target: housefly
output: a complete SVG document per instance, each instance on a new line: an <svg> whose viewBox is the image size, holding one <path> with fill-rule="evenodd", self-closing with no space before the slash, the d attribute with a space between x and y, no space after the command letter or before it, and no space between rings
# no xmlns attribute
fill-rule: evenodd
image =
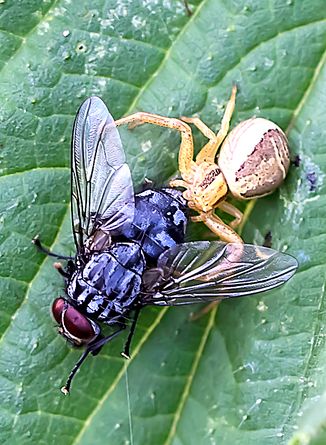
<svg viewBox="0 0 326 445"><path fill-rule="evenodd" d="M102 347L127 327L129 319L133 318L122 356L127 357L140 310L147 305L172 306L217 301L227 298L245 296L272 289L285 283L294 273L298 262L292 257L268 248L245 244L232 244L216 241L183 242L187 221L186 204L180 191L174 189L148 190L135 195L130 170L127 164L118 131L106 106L99 97L90 97L81 105L74 123L72 139L71 181L72 201L72 230L76 248L76 256L68 260L65 269L57 262L56 267L65 279L65 297L56 298L52 306L53 317L58 324L58 332L74 346L83 347L84 351L71 372L62 390L65 394L69 393L72 380L78 369L89 354L96 355ZM110 326L114 331L106 337L101 333L100 322ZM48 252L36 238L35 244L46 253L60 258L64 257Z"/></svg>

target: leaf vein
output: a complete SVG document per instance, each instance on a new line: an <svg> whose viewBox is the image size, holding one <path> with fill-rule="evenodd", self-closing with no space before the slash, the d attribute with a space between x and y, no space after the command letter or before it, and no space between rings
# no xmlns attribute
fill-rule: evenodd
<svg viewBox="0 0 326 445"><path fill-rule="evenodd" d="M200 343L192 366L182 395L180 401L179 405L175 413L173 421L168 435L164 445L170 445L172 442L172 440L175 435L178 423L181 417L182 413L186 400L189 395L191 387L199 365L200 360L208 339L210 333L214 325L215 316L217 311L217 306L211 310L210 317Z"/></svg>

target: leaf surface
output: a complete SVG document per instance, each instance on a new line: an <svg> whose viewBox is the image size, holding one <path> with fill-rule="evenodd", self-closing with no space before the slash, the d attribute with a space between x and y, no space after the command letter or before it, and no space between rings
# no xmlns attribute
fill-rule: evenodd
<svg viewBox="0 0 326 445"><path fill-rule="evenodd" d="M326 351L323 328L325 323L326 197L325 193L326 155L325 135L326 73L325 63L326 27L324 0L305 2L293 0L204 0L189 4L194 14L188 16L183 2L135 0L79 2L75 0L25 1L0 0L0 263L0 312L0 440L2 444L72 444L76 445L117 444L234 444L324 444L326 415L324 407ZM301 158L299 167L292 166L285 184L278 192L247 207L243 235L246 241L262 244L265 234L271 230L273 247L298 257L301 269L286 286L268 294L225 303L197 321L189 321L189 308L144 309L134 342L132 359L126 363L119 355L124 338L118 339L96 356L87 361L76 378L71 396L65 398L58 392L80 352L72 350L57 336L49 309L54 298L63 294L63 282L52 266L53 261L36 252L30 241L37 233L52 250L71 255L74 251L70 227L69 145L73 119L79 105L88 95L101 95L115 118L140 110L175 116L198 114L212 129L217 130L233 83L239 87L232 125L254 115L270 118L287 131L293 155ZM161 184L177 171L179 134L147 125L131 132L123 128L121 132L135 184L139 186L146 176ZM205 140L195 131L196 147L203 145ZM201 229L203 240L211 235ZM192 226L193 238L199 228Z"/></svg>

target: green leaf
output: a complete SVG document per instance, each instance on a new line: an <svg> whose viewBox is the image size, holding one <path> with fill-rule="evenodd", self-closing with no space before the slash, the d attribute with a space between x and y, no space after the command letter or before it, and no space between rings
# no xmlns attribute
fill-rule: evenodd
<svg viewBox="0 0 326 445"><path fill-rule="evenodd" d="M325 306L326 210L325 185L326 163L325 122L326 104L326 25L324 0L299 1L295 0L203 0L189 3L193 14L188 16L183 1L99 0L84 3L76 0L27 0L23 2L0 0L0 263L1 312L0 325L0 440L2 444L72 444L76 445L117 444L266 444L322 444L326 420L324 395L326 388ZM173 116L197 114L216 131L233 83L240 86L232 125L253 115L268 117L287 130L293 155L301 158L300 167L292 166L288 178L280 191L246 208L245 241L261 244L266 233L271 230L273 247L298 257L301 269L285 287L268 294L225 303L197 321L189 321L190 310L182 308L143 310L133 346L132 360L125 362L120 356L124 335L85 363L73 384L72 396L64 398L59 390L78 356L56 333L49 309L54 298L63 294L63 282L52 266L53 260L35 251L30 240L39 233L46 246L61 253L74 253L69 212L69 145L73 118L80 103L92 93L102 96L116 119L137 109ZM139 186L145 177L164 183L177 169L179 134L147 125L132 132L121 129L135 184ZM197 148L205 142L195 131ZM202 237L211 236L203 229Z"/></svg>
<svg viewBox="0 0 326 445"><path fill-rule="evenodd" d="M326 428L325 417L326 399L325 393L319 396L304 405L307 405L304 412L302 416L302 421L300 421L299 431L295 434L289 444L290 445L323 445L326 441Z"/></svg>

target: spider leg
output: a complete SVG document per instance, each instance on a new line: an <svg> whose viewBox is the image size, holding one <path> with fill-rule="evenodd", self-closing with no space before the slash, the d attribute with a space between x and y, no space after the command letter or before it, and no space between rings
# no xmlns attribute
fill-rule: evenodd
<svg viewBox="0 0 326 445"><path fill-rule="evenodd" d="M230 227L226 224L212 211L208 212L201 212L199 216L191 217L192 221L197 222L202 222L214 233L223 241L230 243L243 243L243 241L239 235Z"/></svg>
<svg viewBox="0 0 326 445"><path fill-rule="evenodd" d="M125 117L115 121L115 125L118 126L126 124L131 124L133 127L147 123L176 130L180 132L181 136L181 141L179 153L179 169L183 179L187 179L191 171L191 167L193 162L194 149L193 144L193 139L191 129L186 123L178 119L166 117L154 114L143 112L138 112L136 113Z"/></svg>
<svg viewBox="0 0 326 445"><path fill-rule="evenodd" d="M221 201L216 207L235 218L229 225L233 228L234 228L238 227L241 222L243 218L243 213L233 205L232 204L225 201Z"/></svg>
<svg viewBox="0 0 326 445"><path fill-rule="evenodd" d="M200 318L208 313L216 307L220 302L218 301L214 301L204 306L202 309L197 312L191 314L190 316L190 320L193 321L200 319Z"/></svg>
<svg viewBox="0 0 326 445"><path fill-rule="evenodd" d="M229 126L232 115L234 110L237 88L234 84L232 91L231 96L228 102L222 119L220 131L215 135L213 131L203 122L197 117L193 118L188 118L182 117L182 120L188 123L192 123L210 140L201 150L198 154L196 158L196 163L200 164L203 162L207 162L214 163L217 151L222 142L226 136L229 130Z"/></svg>
<svg viewBox="0 0 326 445"><path fill-rule="evenodd" d="M174 188L175 187L179 187L188 188L188 183L182 180L176 179L177 180L173 180L169 182L169 186Z"/></svg>
<svg viewBox="0 0 326 445"><path fill-rule="evenodd" d="M210 140L215 140L216 136L214 132L198 117L188 117L182 116L180 119L185 122L188 123L195 125L200 131L204 136Z"/></svg>

